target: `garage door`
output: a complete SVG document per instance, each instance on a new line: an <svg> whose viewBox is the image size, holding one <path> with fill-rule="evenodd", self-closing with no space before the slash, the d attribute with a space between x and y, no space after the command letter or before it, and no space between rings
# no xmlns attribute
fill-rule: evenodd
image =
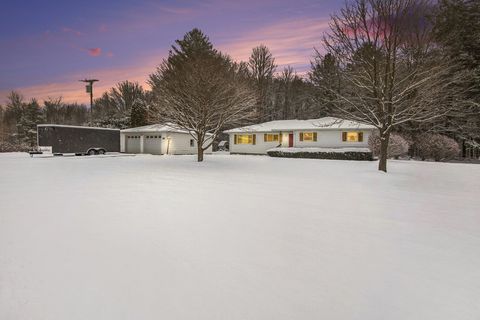
<svg viewBox="0 0 480 320"><path fill-rule="evenodd" d="M146 135L144 138L144 153L151 154L161 154L161 136L159 135Z"/></svg>
<svg viewBox="0 0 480 320"><path fill-rule="evenodd" d="M126 143L126 152L129 153L140 153L140 142L141 140L139 135L127 135L125 139Z"/></svg>

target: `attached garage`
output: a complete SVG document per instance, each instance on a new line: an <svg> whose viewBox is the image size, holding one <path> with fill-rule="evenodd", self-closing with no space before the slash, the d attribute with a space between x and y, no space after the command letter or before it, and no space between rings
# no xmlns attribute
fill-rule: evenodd
<svg viewBox="0 0 480 320"><path fill-rule="evenodd" d="M183 130L172 124L155 124L146 126L121 130L121 134L120 138L121 142L121 152L137 154L139 153L159 155L166 154L197 154L197 143L191 134L187 131ZM207 153L212 153L212 145L204 152Z"/></svg>
<svg viewBox="0 0 480 320"><path fill-rule="evenodd" d="M158 154L156 155L162 154L162 136L159 134L152 134L148 135L148 133L144 138L144 153L151 154Z"/></svg>
<svg viewBox="0 0 480 320"><path fill-rule="evenodd" d="M130 153L140 153L141 148L140 137L141 136L133 135L129 135L125 136L125 141L126 145L125 148L125 152Z"/></svg>

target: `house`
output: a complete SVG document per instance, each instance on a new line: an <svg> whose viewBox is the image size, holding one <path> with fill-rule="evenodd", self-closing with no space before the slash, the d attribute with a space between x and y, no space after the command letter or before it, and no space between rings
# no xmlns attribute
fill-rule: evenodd
<svg viewBox="0 0 480 320"><path fill-rule="evenodd" d="M173 124L169 123L165 124L156 124L133 128L125 129L120 131L120 140L121 152L130 153L139 153L163 155L164 154L197 154L197 142L189 132L180 128ZM207 153L212 153L212 145L204 152Z"/></svg>
<svg viewBox="0 0 480 320"><path fill-rule="evenodd" d="M267 154L267 150L278 147L287 148L350 148L364 148L368 147L368 139L371 134L375 130L374 126L352 121L331 117L325 117L320 119L300 120L280 120L267 122L244 127L236 128L224 132L229 134L230 149L230 153L251 154Z"/></svg>

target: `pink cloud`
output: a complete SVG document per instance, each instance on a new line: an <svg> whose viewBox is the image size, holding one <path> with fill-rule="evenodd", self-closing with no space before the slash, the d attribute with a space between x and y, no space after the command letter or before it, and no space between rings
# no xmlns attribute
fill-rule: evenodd
<svg viewBox="0 0 480 320"><path fill-rule="evenodd" d="M309 62L312 58L314 47L320 48L323 34L328 28L329 17L322 19L286 20L274 24L248 31L236 37L226 36L220 44L214 43L217 48L230 55L235 61L247 61L253 47L263 44L267 45L275 56L278 67L277 71L281 72L284 66L290 65L296 69L297 74L301 75L308 71ZM25 87L16 88L28 98L35 97L41 100L51 97L63 97L65 102L73 102L88 103L88 96L77 80L87 77L93 77L101 80L95 86L94 95L98 97L117 83L126 80L139 82L144 88L148 88L147 81L149 74L153 72L158 65L167 54L166 50L150 53L137 59L138 64L112 69L91 70L86 73L68 75L68 80L64 80L54 83ZM114 54L109 51L102 53L101 48L84 49L92 56L102 56L110 57ZM0 93L0 98L4 99L9 91L4 91Z"/></svg>
<svg viewBox="0 0 480 320"><path fill-rule="evenodd" d="M87 51L89 55L95 57L100 56L102 52L101 48L91 48L87 49Z"/></svg>
<svg viewBox="0 0 480 320"><path fill-rule="evenodd" d="M226 41L219 46L222 51L229 54L234 60L241 61L248 61L252 48L262 44L266 45L272 52L276 60L278 67L277 71L281 71L284 66L290 65L298 69L307 68L314 52L314 47L321 47L323 33L328 30L330 18L318 19L305 19L301 20L286 20L251 31L244 34L231 40ZM300 75L306 70L299 70Z"/></svg>
<svg viewBox="0 0 480 320"><path fill-rule="evenodd" d="M63 33L68 33L73 34L77 36L82 36L85 34L81 32L67 27L64 27L61 29Z"/></svg>
<svg viewBox="0 0 480 320"><path fill-rule="evenodd" d="M63 79L56 82L23 87L13 88L23 94L27 99L36 98L41 102L49 98L55 98L62 97L63 101L68 102L75 102L89 104L89 95L85 93L84 85L78 81L79 79L92 78L101 80L95 83L94 92L94 98L100 97L103 92L107 91L118 83L125 80L137 82L146 89L150 89L147 81L150 74L153 73L158 65L167 54L166 52L157 52L139 60L143 61L139 64L127 66L122 68L90 70L84 73L77 73L68 75L67 79ZM0 91L0 104L3 103L11 90Z"/></svg>

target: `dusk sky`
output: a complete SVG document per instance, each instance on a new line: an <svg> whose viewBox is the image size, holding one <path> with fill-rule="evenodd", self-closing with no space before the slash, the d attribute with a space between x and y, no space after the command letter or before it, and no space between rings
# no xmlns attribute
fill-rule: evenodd
<svg viewBox="0 0 480 320"><path fill-rule="evenodd" d="M88 97L79 79L90 77L101 79L95 90L95 97L122 80L137 81L145 87L148 76L161 62L176 39L182 38L185 33L196 26L207 34L216 48L230 55L237 61L247 60L252 48L262 43L268 46L276 58L280 70L286 65L292 65L298 73L304 73L308 70L314 47L321 48L322 33L328 28L329 15L342 7L344 1L324 0L316 1L302 0L186 1L147 1L115 0L91 2L87 1L3 1L0 15L0 104L4 103L9 90L18 90L28 98L36 97L41 100L51 97L63 97L65 101L88 102Z"/></svg>

